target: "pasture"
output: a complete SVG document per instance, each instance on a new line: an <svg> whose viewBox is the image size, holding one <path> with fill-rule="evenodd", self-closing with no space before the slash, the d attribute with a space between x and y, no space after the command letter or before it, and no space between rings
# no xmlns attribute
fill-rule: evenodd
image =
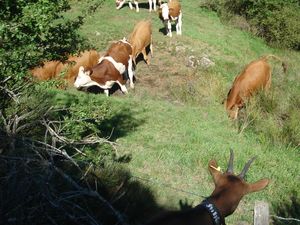
<svg viewBox="0 0 300 225"><path fill-rule="evenodd" d="M262 40L253 37L249 34L221 23L216 14L201 8L199 2L191 1L183 1L183 36L177 36L174 30L172 39L162 34L163 25L155 12L149 13L146 8L141 8L140 12L136 13L125 6L120 10L115 10L114 1L106 1L94 14L90 15L81 29L81 33L101 52L105 51L110 42L128 36L137 21L144 19L151 19L153 24L154 56L149 67L141 60L137 65L135 90L129 90L129 96L116 93L108 99L116 109L116 113L121 111L123 106L130 106L131 119L122 118L120 123L116 117L109 128L114 130L113 136L119 146L117 151L132 155L132 160L126 165L134 175L133 179L137 179L150 186L160 205L169 208L179 208L179 200L186 200L194 206L201 201L201 196L208 196L213 189L213 183L207 169L208 162L212 157L219 161L221 168L225 166L229 153L229 148L233 148L236 154L235 171L239 172L248 158L254 155L259 156L251 168L247 178L249 182L265 177L270 178L272 182L264 191L247 196L241 203L234 215L227 218L228 224L236 224L242 220L251 223L254 200L267 200L271 205L271 214L293 210L287 207L292 205L292 199L299 199L299 168L300 164L299 147L272 143L263 134L251 129L251 124L242 131L238 133L237 125L228 119L221 101L225 97L233 79L247 63L265 54L274 53L285 59L289 65L287 78L283 75L280 63L271 62L273 69L272 91L270 95L281 103L289 96L299 92L299 75L297 62L300 58L300 53L275 49L265 46ZM193 56L200 61L204 56L213 61L215 65L207 68L199 64L195 68L187 66L189 56ZM75 1L68 16L76 15L86 6L84 2ZM103 98L96 94L93 98Z"/></svg>
<svg viewBox="0 0 300 225"><path fill-rule="evenodd" d="M109 97L79 92L71 87L66 90L54 90L50 83L48 91L62 97L66 93L85 100L81 102L102 104L110 110L110 114L101 128L102 135L112 141L116 142L116 154L128 156L128 161L121 164L133 174L130 179L148 187L155 198L156 204L165 209L180 209L180 203L184 202L191 207L200 203L204 196L209 196L213 190L213 182L208 170L208 161L215 158L224 172L231 148L235 151L234 172L239 173L248 159L253 156L257 156L247 175L247 181L251 183L262 178L269 178L272 182L263 191L246 196L241 202L235 213L226 219L227 224L238 225L242 220L251 225L255 200L264 200L270 203L272 215L300 217L299 209L300 205L300 103L299 99L300 91L300 52L275 49L267 46L262 40L231 26L222 24L216 14L201 7L199 1L181 0L183 15L182 36L177 36L173 27L173 38L165 36L163 23L159 19L157 13L148 11L147 4L140 4L140 12L131 11L127 5L119 10L115 10L115 1L108 0L87 17L79 32L97 52L104 53L112 42L128 36L137 22L143 19L151 19L153 28L153 43L154 57L150 59L149 67L143 60L137 60L135 89L128 88L129 94L124 96L119 90ZM271 89L269 93L256 96L247 105L238 121L230 121L221 102L225 99L234 78L249 62L267 54L276 54L288 63L288 73L284 76L280 63L271 60L273 72ZM71 9L66 12L65 17L71 18L82 14L94 1L71 0ZM99 149L89 149L87 156L91 161L97 161ZM128 202L127 208L134 207L135 202ZM127 190L133 195L132 199L139 194ZM272 224L289 224L277 221ZM143 223L146 217L136 223Z"/></svg>

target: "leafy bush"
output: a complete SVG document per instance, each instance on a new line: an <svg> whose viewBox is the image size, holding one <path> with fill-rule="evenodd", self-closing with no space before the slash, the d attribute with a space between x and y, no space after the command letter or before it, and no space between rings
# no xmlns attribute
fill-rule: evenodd
<svg viewBox="0 0 300 225"><path fill-rule="evenodd" d="M255 34L264 38L269 43L278 47L283 47L300 50L300 27L297 25L300 18L300 6L298 1L294 0L290 0L286 1L282 0L264 0L260 1L250 0L230 0L226 1L222 0L215 0L211 2L209 0L202 5L218 12L222 17L227 19L235 15L242 16L252 25L252 30Z"/></svg>
<svg viewBox="0 0 300 225"><path fill-rule="evenodd" d="M26 74L27 69L46 59L56 59L66 57L66 54L74 52L82 46L83 41L77 32L77 30L83 21L83 17L79 17L73 20L66 20L61 13L70 8L67 0L20 0L16 1L6 0L0 2L0 52L1 64L3 77L12 76L15 80L19 80Z"/></svg>

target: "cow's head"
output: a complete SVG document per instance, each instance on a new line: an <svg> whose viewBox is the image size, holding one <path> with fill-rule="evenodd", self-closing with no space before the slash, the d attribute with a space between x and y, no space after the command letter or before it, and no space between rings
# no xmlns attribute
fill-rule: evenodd
<svg viewBox="0 0 300 225"><path fill-rule="evenodd" d="M117 9L118 8L122 6L125 2L125 0L116 0L115 2L116 4Z"/></svg>
<svg viewBox="0 0 300 225"><path fill-rule="evenodd" d="M245 180L245 176L251 164L256 157L254 157L247 162L244 167L242 171L239 175L235 175L233 171L233 152L231 149L230 153L230 157L227 170L223 173L222 173L215 160L210 160L208 168L213 178L214 184L215 184L215 188L213 192L209 198L214 199L218 204L220 212L221 211L224 213L223 216L228 216L234 212L243 196L249 193L259 191L263 189L268 185L269 181L268 179L262 179L254 183L247 183Z"/></svg>
<svg viewBox="0 0 300 225"><path fill-rule="evenodd" d="M80 66L79 70L78 75L75 80L74 85L77 88L79 88L83 86L88 86L89 83L92 82L90 75L90 71L89 70L85 70L83 66Z"/></svg>
<svg viewBox="0 0 300 225"><path fill-rule="evenodd" d="M159 15L162 20L164 20L164 21L169 19L169 8L167 3L164 3L160 5Z"/></svg>

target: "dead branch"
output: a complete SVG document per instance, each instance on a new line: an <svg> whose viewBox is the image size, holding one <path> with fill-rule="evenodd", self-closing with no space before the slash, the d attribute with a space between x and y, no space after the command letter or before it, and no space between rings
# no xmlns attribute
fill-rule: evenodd
<svg viewBox="0 0 300 225"><path fill-rule="evenodd" d="M62 176L65 180L84 195L97 198L99 200L107 207L111 210L118 219L121 224L126 225L127 225L124 220L120 213L114 209L112 205L106 200L96 192L88 189L83 188L75 182L72 178L57 167L53 165L52 166L56 172Z"/></svg>

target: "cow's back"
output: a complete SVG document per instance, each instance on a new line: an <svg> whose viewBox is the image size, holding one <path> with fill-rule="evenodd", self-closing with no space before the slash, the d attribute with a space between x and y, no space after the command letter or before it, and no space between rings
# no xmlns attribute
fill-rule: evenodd
<svg viewBox="0 0 300 225"><path fill-rule="evenodd" d="M114 43L113 43L107 51L105 55L106 56L110 56L117 62L124 64L126 67L127 69L128 65L129 56L132 55L132 49L130 45L121 41L119 41Z"/></svg>
<svg viewBox="0 0 300 225"><path fill-rule="evenodd" d="M150 45L151 41L152 31L152 25L150 20L143 20L136 24L136 25L134 28L134 29L129 38L129 42L130 42L133 48L133 55L136 56L136 54L140 53L143 49L149 45Z"/></svg>
<svg viewBox="0 0 300 225"><path fill-rule="evenodd" d="M126 81L116 68L114 67L112 63L107 60L102 60L101 63L98 64L91 68L90 70L91 75L90 76L92 80L100 84L100 85L104 85L107 83L105 82L116 81L118 80L121 84L125 84L126 82Z"/></svg>
<svg viewBox="0 0 300 225"><path fill-rule="evenodd" d="M44 62L43 66L37 67L33 68L35 69L30 70L31 75L36 78L39 80L47 80L55 78L62 70L63 69L63 65L60 61L56 61L50 61Z"/></svg>
<svg viewBox="0 0 300 225"><path fill-rule="evenodd" d="M269 80L271 75L271 69L268 63L264 60L256 60L247 65L243 72L237 77L234 83L240 89L240 93L241 97L248 97L253 94L253 92L257 91L259 89L265 88L265 87Z"/></svg>

